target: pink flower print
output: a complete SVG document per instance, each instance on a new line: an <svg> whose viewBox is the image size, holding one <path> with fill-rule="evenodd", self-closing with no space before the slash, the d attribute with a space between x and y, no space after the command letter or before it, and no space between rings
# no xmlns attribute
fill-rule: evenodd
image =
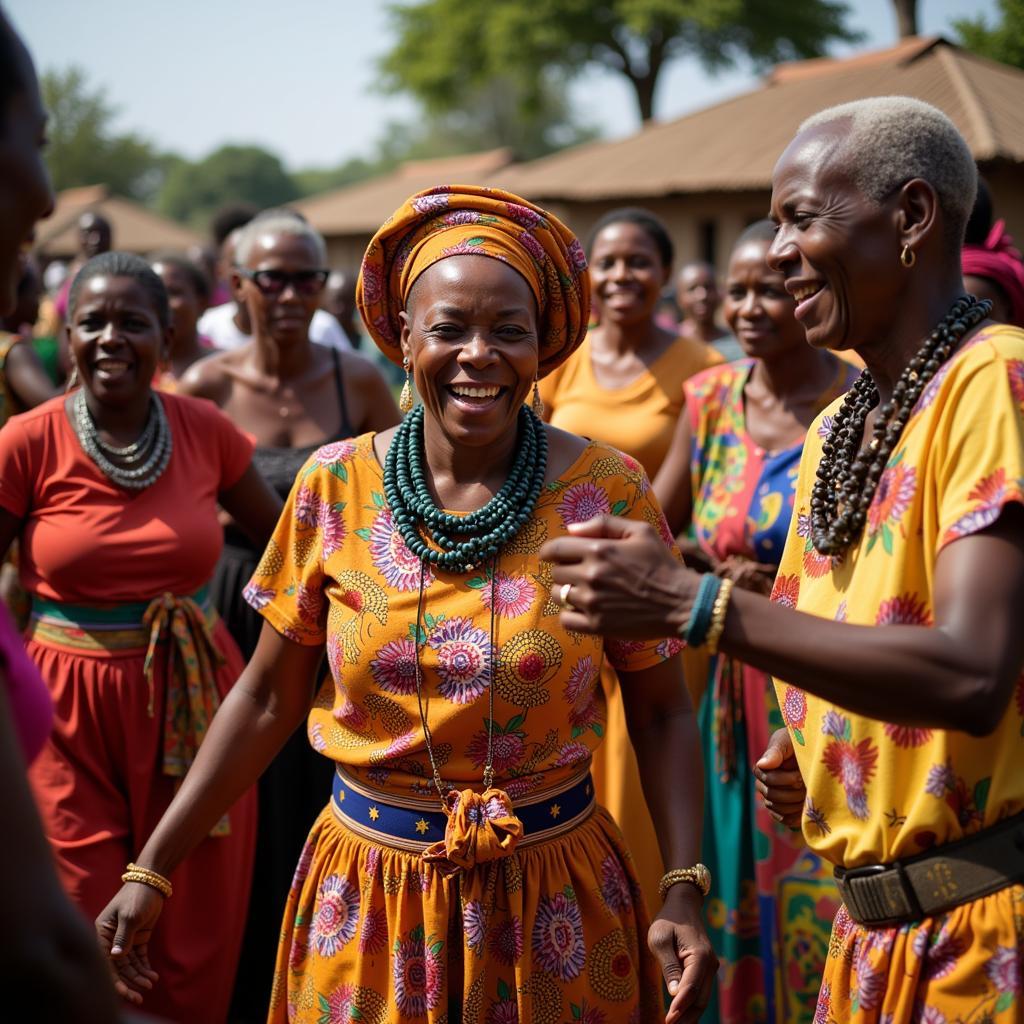
<svg viewBox="0 0 1024 1024"><path fill-rule="evenodd" d="M518 240L529 253L534 260L539 263L543 263L547 258L543 247L530 232L524 231L518 236Z"/></svg>
<svg viewBox="0 0 1024 1024"><path fill-rule="evenodd" d="M388 937L387 916L385 907L376 907L368 910L364 916L359 935L358 947L360 952L370 955L378 955L386 948Z"/></svg>
<svg viewBox="0 0 1024 1024"><path fill-rule="evenodd" d="M515 965L522 955L524 947L523 927L520 918L516 916L512 916L497 923L491 928L488 939L488 950L492 957L501 965L510 967Z"/></svg>
<svg viewBox="0 0 1024 1024"><path fill-rule="evenodd" d="M341 548L348 532L340 509L325 501L321 504L319 514L322 531L322 553L325 558L329 557Z"/></svg>
<svg viewBox="0 0 1024 1024"><path fill-rule="evenodd" d="M397 336L393 325L388 316L384 314L380 314L373 319L373 326L376 333L384 342L393 344L397 343Z"/></svg>
<svg viewBox="0 0 1024 1024"><path fill-rule="evenodd" d="M392 960L392 969L395 1003L400 1015L404 1017L425 1017L427 1010L436 1008L441 998L443 987L444 967L441 957L443 942L425 939L423 925L418 925L405 937L395 941Z"/></svg>
<svg viewBox="0 0 1024 1024"><path fill-rule="evenodd" d="M925 1005L915 1008L913 1020L918 1024L947 1024L947 1018L937 1007Z"/></svg>
<svg viewBox="0 0 1024 1024"><path fill-rule="evenodd" d="M446 699L457 704L467 704L479 697L488 687L491 660L490 641L486 633L474 625L471 619L463 617L455 617L443 621L432 631L428 640L429 646L437 653L439 674L442 678L437 691Z"/></svg>
<svg viewBox="0 0 1024 1024"><path fill-rule="evenodd" d="M308 874L312 862L313 850L313 845L311 841L307 839L300 854L293 876L291 884L291 890L296 893L302 886Z"/></svg>
<svg viewBox="0 0 1024 1024"><path fill-rule="evenodd" d="M579 274L586 270L588 265L584 249L581 243L576 239L574 239L568 249L570 263L574 271Z"/></svg>
<svg viewBox="0 0 1024 1024"><path fill-rule="evenodd" d="M333 717L341 725L356 733L366 732L370 720L366 711L350 699L346 697L338 708L332 712Z"/></svg>
<svg viewBox="0 0 1024 1024"><path fill-rule="evenodd" d="M795 687L787 686L784 694L782 712L787 726L793 729L802 730L806 722L807 704L805 692Z"/></svg>
<svg viewBox="0 0 1024 1024"><path fill-rule="evenodd" d="M830 710L826 715L822 733L831 737L833 741L827 745L821 759L831 775L840 782L844 789L848 809L858 820L866 820L868 816L867 796L866 789L873 776L878 757L878 750L869 736L858 743L852 743L849 719Z"/></svg>
<svg viewBox="0 0 1024 1024"><path fill-rule="evenodd" d="M398 695L409 695L416 692L416 644L408 637L389 641L378 650L376 656L370 663L370 670L376 684L385 692Z"/></svg>
<svg viewBox="0 0 1024 1024"><path fill-rule="evenodd" d="M885 992L885 977L881 970L877 969L872 965L868 956L862 956L857 960L856 971L856 984L855 999L858 1012L872 1010L877 1008Z"/></svg>
<svg viewBox="0 0 1024 1024"><path fill-rule="evenodd" d="M968 500L975 502L977 506L958 519L946 532L944 540L973 534L990 526L999 516L1007 494L1006 472L1004 468L1000 468L977 482L968 495Z"/></svg>
<svg viewBox="0 0 1024 1024"><path fill-rule="evenodd" d="M373 563L389 585L402 592L416 591L419 585L420 563L409 549L401 535L394 526L390 511L384 508L376 517L372 526L369 546ZM425 569L426 577L423 585L429 586L434 578L429 567Z"/></svg>
<svg viewBox="0 0 1024 1024"><path fill-rule="evenodd" d="M497 732L493 734L492 747L493 763L496 771L503 774L518 767L526 756L526 746L521 732ZM466 755L478 769L485 765L487 757L487 729L481 729L472 738L466 749Z"/></svg>
<svg viewBox="0 0 1024 1024"><path fill-rule="evenodd" d="M921 746L929 742L934 732L930 729L912 727L887 723L883 726L885 734L898 746L902 748L912 748Z"/></svg>
<svg viewBox="0 0 1024 1024"><path fill-rule="evenodd" d="M813 1019L813 1024L828 1024L831 1019L831 989L830 985L827 981L823 981L820 989Z"/></svg>
<svg viewBox="0 0 1024 1024"><path fill-rule="evenodd" d="M294 502L295 517L298 522L307 527L318 527L319 519L322 502L320 496L313 491L308 485L303 484L296 494Z"/></svg>
<svg viewBox="0 0 1024 1024"><path fill-rule="evenodd" d="M383 274L382 267L377 263L364 260L361 271L362 294L364 303L370 306L378 304L383 296Z"/></svg>
<svg viewBox="0 0 1024 1024"><path fill-rule="evenodd" d="M674 637L669 637L659 642L655 649L656 653L664 660L668 660L677 655L685 648L685 644L681 639Z"/></svg>
<svg viewBox="0 0 1024 1024"><path fill-rule="evenodd" d="M298 582L296 586L296 605L299 618L305 623L312 626L319 626L323 610L323 591L318 587L310 587Z"/></svg>
<svg viewBox="0 0 1024 1024"><path fill-rule="evenodd" d="M342 440L321 446L315 453L315 458L319 465L325 466L348 461L356 451L356 443L352 440Z"/></svg>
<svg viewBox="0 0 1024 1024"><path fill-rule="evenodd" d="M771 597L772 601L786 607L796 609L798 600L800 585L800 574L777 575Z"/></svg>
<svg viewBox="0 0 1024 1024"><path fill-rule="evenodd" d="M541 216L531 209L520 204L510 203L505 203L506 216L522 227L529 229L535 228L543 223Z"/></svg>
<svg viewBox="0 0 1024 1024"><path fill-rule="evenodd" d="M429 214L445 210L449 205L449 194L446 192L437 193L417 196L412 201L413 208L418 214L423 215Z"/></svg>
<svg viewBox="0 0 1024 1024"><path fill-rule="evenodd" d="M897 461L888 466L880 478L876 492L867 514L867 531L870 547L880 535L886 552L892 554L892 533L908 510L913 499L916 487L916 468L901 461Z"/></svg>
<svg viewBox="0 0 1024 1024"><path fill-rule="evenodd" d="M347 1024L357 1018L358 1009L355 1004L355 986L348 984L342 984L325 999L321 995L320 1002L321 1015L319 1018L320 1024Z"/></svg>
<svg viewBox="0 0 1024 1024"><path fill-rule="evenodd" d="M590 749L582 743L574 741L562 744L555 760L555 765L561 767L572 767L588 761L591 756Z"/></svg>
<svg viewBox="0 0 1024 1024"><path fill-rule="evenodd" d="M565 492L558 507L558 511L566 528L573 523L586 522L600 515L609 514L611 510L607 492L599 486L591 482L583 482L569 487Z"/></svg>
<svg viewBox="0 0 1024 1024"><path fill-rule="evenodd" d="M466 943L476 956L480 956L483 951L486 933L486 915L482 904L478 899L466 903L463 909L463 928L466 939Z"/></svg>
<svg viewBox="0 0 1024 1024"><path fill-rule="evenodd" d="M479 223L481 215L475 211L465 210L455 210L449 212L442 216L441 221L442 224L449 227L460 226Z"/></svg>
<svg viewBox="0 0 1024 1024"><path fill-rule="evenodd" d="M922 972L923 978L929 980L941 979L952 972L958 960L966 950L966 946L964 942L953 935L947 927L943 927L934 941L926 951Z"/></svg>
<svg viewBox="0 0 1024 1024"><path fill-rule="evenodd" d="M986 975L1001 995L1008 993L1015 996L1021 996L1021 971L1022 951L1021 947L1005 946L997 946L995 953L990 956L985 966Z"/></svg>
<svg viewBox="0 0 1024 1024"><path fill-rule="evenodd" d="M876 625L931 625L931 616L923 599L910 591L882 602L879 608L876 618Z"/></svg>
<svg viewBox="0 0 1024 1024"><path fill-rule="evenodd" d="M358 925L360 900L358 889L342 876L332 873L321 883L312 924L312 943L321 956L332 957L354 937Z"/></svg>
<svg viewBox="0 0 1024 1024"><path fill-rule="evenodd" d="M613 914L625 914L631 910L633 903L630 886L623 868L617 856L610 853L601 863L601 885L600 890L602 899L607 909Z"/></svg>
<svg viewBox="0 0 1024 1024"><path fill-rule="evenodd" d="M586 959L581 912L574 893L570 886L564 891L541 899L538 905L532 936L532 950L535 967L566 983L579 976L585 964Z"/></svg>
<svg viewBox="0 0 1024 1024"><path fill-rule="evenodd" d="M311 745L318 753L324 753L327 748L327 744L323 734L322 724L318 721L309 725L308 733Z"/></svg>
<svg viewBox="0 0 1024 1024"><path fill-rule="evenodd" d="M826 440L833 429L834 421L834 416L830 415L824 415L819 423L816 432L818 437Z"/></svg>
<svg viewBox="0 0 1024 1024"><path fill-rule="evenodd" d="M841 601L836 610L834 617L834 621L841 622L847 621L848 612L847 611L847 604L846 600Z"/></svg>
<svg viewBox="0 0 1024 1024"><path fill-rule="evenodd" d="M566 702L570 705L569 720L575 735L599 722L595 686L597 670L591 657L587 655L580 659L571 670L563 692Z"/></svg>
<svg viewBox="0 0 1024 1024"><path fill-rule="evenodd" d="M955 788L956 777L950 760L943 764L935 764L929 770L925 787L926 793L939 798L944 798L947 792Z"/></svg>
<svg viewBox="0 0 1024 1024"><path fill-rule="evenodd" d="M1024 360L1012 359L1008 359L1006 364L1011 392L1015 400L1024 408Z"/></svg>
<svg viewBox="0 0 1024 1024"><path fill-rule="evenodd" d="M572 1020L573 1024L608 1024L607 1017L603 1010L596 1006L588 1005L585 999L579 1005L575 1004L571 1004Z"/></svg>
<svg viewBox="0 0 1024 1024"><path fill-rule="evenodd" d="M536 587L528 577L511 575L499 570L496 575L493 588L494 594L495 611L502 619L513 619L527 613L536 598ZM484 605L491 608L492 588L491 584L485 584L481 593Z"/></svg>
<svg viewBox="0 0 1024 1024"><path fill-rule="evenodd" d="M271 588L264 587L254 581L250 581L243 589L243 596L247 603L257 611L267 606L276 595L276 591Z"/></svg>
<svg viewBox="0 0 1024 1024"><path fill-rule="evenodd" d="M486 1019L486 1024L519 1024L520 1020L517 1000L513 997L496 1002L489 1007Z"/></svg>

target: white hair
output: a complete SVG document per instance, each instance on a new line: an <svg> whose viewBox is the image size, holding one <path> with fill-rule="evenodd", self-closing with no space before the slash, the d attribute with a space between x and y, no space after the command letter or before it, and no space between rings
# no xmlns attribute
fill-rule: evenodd
<svg viewBox="0 0 1024 1024"><path fill-rule="evenodd" d="M235 265L244 266L248 262L253 248L259 240L269 237L291 236L304 238L309 240L316 252L318 262L321 267L326 267L327 259L326 245L322 235L297 214L286 210L271 210L259 215L238 230L235 246Z"/></svg>
<svg viewBox="0 0 1024 1024"><path fill-rule="evenodd" d="M949 117L931 104L907 96L885 96L867 98L830 107L810 117L801 124L798 134L813 128L844 122L849 122L835 156L855 185L870 199L880 203L912 178L920 178L928 182L936 191L950 238L961 242L974 203L977 187L977 168L966 142Z"/></svg>

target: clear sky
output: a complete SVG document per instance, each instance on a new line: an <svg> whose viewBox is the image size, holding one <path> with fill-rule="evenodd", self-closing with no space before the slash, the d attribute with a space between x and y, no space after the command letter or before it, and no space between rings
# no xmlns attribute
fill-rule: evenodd
<svg viewBox="0 0 1024 1024"><path fill-rule="evenodd" d="M40 69L62 69L77 63L95 85L102 85L119 112L118 129L135 131L159 146L195 159L228 142L257 143L277 153L291 169L332 166L354 156L370 156L386 122L408 120L416 109L403 97L384 95L376 89L375 61L389 46L387 6L378 0L145 0L5 0L7 13L25 39ZM657 99L657 117L670 118L751 88L757 78L743 69L711 78L692 62L681 61L664 73ZM631 133L638 123L629 85L609 73L588 74L573 86L572 97L582 120L598 125L609 138ZM883 47L897 41L892 0L849 0L852 25L866 33L865 47ZM993 18L997 0L918 0L922 33L949 33L952 19L979 13Z"/></svg>

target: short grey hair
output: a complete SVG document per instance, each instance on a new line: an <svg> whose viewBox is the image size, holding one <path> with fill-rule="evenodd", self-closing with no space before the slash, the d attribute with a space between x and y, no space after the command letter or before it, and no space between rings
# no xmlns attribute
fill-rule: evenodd
<svg viewBox="0 0 1024 1024"><path fill-rule="evenodd" d="M271 236L291 236L304 238L309 240L316 252L319 265L325 268L327 264L327 255L326 246L323 236L297 214L286 210L270 210L258 215L247 224L238 229L237 239L235 243L235 265L244 267L249 260L253 248L259 240Z"/></svg>
<svg viewBox="0 0 1024 1024"><path fill-rule="evenodd" d="M936 191L950 238L962 242L967 222L975 200L978 174L974 160L965 140L948 116L931 104L907 96L882 96L862 99L830 107L810 117L801 124L798 134L810 129L848 120L849 127L835 155L854 184L870 199L880 203L913 177L928 181Z"/></svg>

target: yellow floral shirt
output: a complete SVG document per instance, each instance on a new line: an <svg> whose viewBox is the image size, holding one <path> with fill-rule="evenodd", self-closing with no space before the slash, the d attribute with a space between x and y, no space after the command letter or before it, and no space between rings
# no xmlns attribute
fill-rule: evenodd
<svg viewBox="0 0 1024 1024"><path fill-rule="evenodd" d="M945 545L992 525L1007 502L1024 502L1024 331L997 325L978 332L942 368L926 388L881 479L860 541L838 561L817 554L809 537L809 502L824 437L840 401L829 407L809 430L798 481L794 516L772 599L817 616L858 624L932 624L935 559ZM974 832L1024 808L1024 677L994 733L980 738L959 731L902 727L858 715L777 680L776 688L808 792L802 828L809 844L832 862L850 867L908 856Z"/></svg>
<svg viewBox="0 0 1024 1024"><path fill-rule="evenodd" d="M659 527L668 545L673 542L642 470L634 459L592 442L566 472L543 490L533 516L502 553L492 581L489 565L463 576L430 568L425 571L423 613L416 631L421 567L394 527L384 494L382 470L374 454L370 435L321 447L301 469L272 540L246 591L246 598L282 634L301 644L325 644L334 685L323 688L307 720L312 746L370 785L419 797L435 792L417 703L415 667L418 647L425 710L442 779L459 786L479 786L486 757L491 658L496 650L493 744L496 783L515 798L572 778L589 760L605 729L604 696L597 682L604 652L618 670L638 671L679 653L680 641L616 642L564 631L550 593L550 566L537 558L541 545L571 524L605 513L646 520Z"/></svg>

